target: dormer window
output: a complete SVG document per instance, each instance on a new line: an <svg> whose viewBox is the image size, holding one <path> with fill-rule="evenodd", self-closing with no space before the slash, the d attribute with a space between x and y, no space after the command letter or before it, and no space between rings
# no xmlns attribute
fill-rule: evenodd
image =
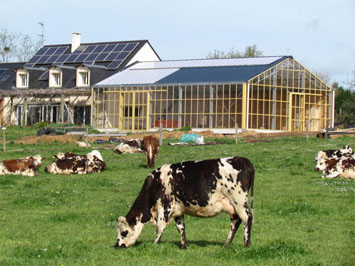
<svg viewBox="0 0 355 266"><path fill-rule="evenodd" d="M62 85L62 73L61 69L57 68L53 68L49 70L49 87L61 87Z"/></svg>
<svg viewBox="0 0 355 266"><path fill-rule="evenodd" d="M19 88L28 88L29 82L29 75L28 71L24 69L19 69L21 70L17 70L16 81L16 87Z"/></svg>
<svg viewBox="0 0 355 266"><path fill-rule="evenodd" d="M76 86L79 87L86 87L90 85L90 73L88 68L84 67L78 67L77 69Z"/></svg>

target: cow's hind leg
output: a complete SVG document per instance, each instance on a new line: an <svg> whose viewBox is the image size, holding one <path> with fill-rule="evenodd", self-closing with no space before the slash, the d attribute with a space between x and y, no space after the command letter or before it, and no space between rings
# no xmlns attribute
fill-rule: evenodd
<svg viewBox="0 0 355 266"><path fill-rule="evenodd" d="M238 205L236 209L238 215L242 221L244 226L244 247L248 247L250 245L251 235L251 230L253 219L252 213L250 212L248 208L247 203L244 203L243 207Z"/></svg>
<svg viewBox="0 0 355 266"><path fill-rule="evenodd" d="M239 217L239 216L235 214L230 216L231 222L231 226L229 234L225 243L224 242L224 247L231 243L242 221Z"/></svg>
<svg viewBox="0 0 355 266"><path fill-rule="evenodd" d="M186 241L185 232L184 216L179 216L181 217L176 217L175 220L176 225L177 229L180 234L181 240L181 247L182 249L186 249L187 245Z"/></svg>

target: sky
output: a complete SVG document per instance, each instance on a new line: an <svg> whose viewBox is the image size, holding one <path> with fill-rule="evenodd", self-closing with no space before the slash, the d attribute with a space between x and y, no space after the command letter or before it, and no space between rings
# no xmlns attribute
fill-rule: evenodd
<svg viewBox="0 0 355 266"><path fill-rule="evenodd" d="M311 71L324 74L329 77L329 84L336 81L345 86L354 78L355 64L355 0L196 0L53 0L0 0L0 30L5 29L10 32L25 34L36 40L43 31L39 23L44 23L44 44L50 45L71 43L71 33L76 32L81 33L81 43L133 40L148 40L162 60L205 58L210 53L217 49L226 52L231 49L243 51L246 46L254 45L267 56L291 55L300 63Z"/></svg>

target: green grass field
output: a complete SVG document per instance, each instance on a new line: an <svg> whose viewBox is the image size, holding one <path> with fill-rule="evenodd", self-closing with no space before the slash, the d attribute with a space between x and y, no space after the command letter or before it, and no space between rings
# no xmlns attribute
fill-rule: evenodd
<svg viewBox="0 0 355 266"><path fill-rule="evenodd" d="M173 222L167 227L160 244L154 245L155 229L151 223L146 225L136 245L128 249L115 249L117 216L126 214L139 192L145 177L149 172L144 154L118 155L111 150L100 150L109 168L103 173L87 175L52 175L44 173L44 166L50 163L52 154L69 151L81 154L87 153L86 149L62 143L30 145L7 144L7 152L1 152L1 160L39 154L47 158L37 177L13 176L0 176L0 265L184 265L355 265L355 181L345 179L321 180L321 173L313 172L316 151L323 149L338 149L349 143L355 149L355 138L345 138L323 140L312 138L308 141L303 138L287 138L273 139L269 142L245 143L241 139L237 145L227 138L223 145L189 146L168 146L167 142L174 142L178 140L165 140L158 156L156 166L163 164L189 160L225 157L235 155L249 158L256 168L254 199L255 220L252 231L252 240L250 248L243 248L243 229L241 225L230 247L222 248L230 227L229 216L225 214L206 219L185 216L188 250L179 250L180 238Z"/></svg>

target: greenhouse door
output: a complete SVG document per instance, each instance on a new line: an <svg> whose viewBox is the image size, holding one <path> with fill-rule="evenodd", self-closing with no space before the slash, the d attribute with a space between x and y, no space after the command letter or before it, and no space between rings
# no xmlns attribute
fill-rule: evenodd
<svg viewBox="0 0 355 266"><path fill-rule="evenodd" d="M120 95L119 121L119 130L128 131L136 131L145 130L149 129L149 110L148 106L149 100L149 96L148 92L144 91L130 91L128 92L121 92Z"/></svg>
<svg viewBox="0 0 355 266"><path fill-rule="evenodd" d="M300 132L305 131L305 105L304 94L300 93L290 93L289 96L289 131L296 132Z"/></svg>

